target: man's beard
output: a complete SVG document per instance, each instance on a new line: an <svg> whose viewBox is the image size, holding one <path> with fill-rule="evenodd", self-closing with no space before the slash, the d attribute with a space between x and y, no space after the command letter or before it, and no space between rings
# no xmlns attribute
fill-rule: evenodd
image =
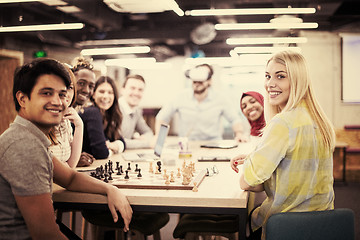
<svg viewBox="0 0 360 240"><path fill-rule="evenodd" d="M203 93L207 90L208 87L205 87L199 90L195 89L194 92L194 94L199 94L199 95Z"/></svg>

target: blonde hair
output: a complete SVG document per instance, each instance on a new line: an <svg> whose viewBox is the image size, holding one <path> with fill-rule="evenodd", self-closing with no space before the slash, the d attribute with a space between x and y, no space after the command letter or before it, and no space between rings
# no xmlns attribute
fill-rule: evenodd
<svg viewBox="0 0 360 240"><path fill-rule="evenodd" d="M307 106L310 114L320 131L324 145L329 149L334 150L335 142L335 134L333 126L329 119L327 117L315 96L309 75L305 58L300 53L289 51L283 51L276 53L268 60L267 65L272 61L284 65L286 69L290 83L290 91L289 98L285 107L282 109L277 105L269 105L269 94L265 93L265 110L266 122L273 118L276 114L285 111L289 111L297 107L303 99Z"/></svg>

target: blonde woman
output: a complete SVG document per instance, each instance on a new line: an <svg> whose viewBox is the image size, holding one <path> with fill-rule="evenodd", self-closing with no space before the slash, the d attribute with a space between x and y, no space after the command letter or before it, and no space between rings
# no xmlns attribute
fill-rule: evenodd
<svg viewBox="0 0 360 240"><path fill-rule="evenodd" d="M245 190L257 192L265 190L267 197L265 201L251 213L251 220L250 229L256 231L251 235L252 239L265 239L265 228L267 219L273 214L281 212L295 212L328 210L334 208L333 171L333 152L335 141L335 135L332 125L324 113L314 95L313 89L309 78L305 60L301 54L288 51L284 51L275 54L267 63L265 75L265 115L267 124L261 142L252 153L247 156L240 155L231 160L231 168L238 173L238 165L243 163L243 169L240 179L240 187Z"/></svg>

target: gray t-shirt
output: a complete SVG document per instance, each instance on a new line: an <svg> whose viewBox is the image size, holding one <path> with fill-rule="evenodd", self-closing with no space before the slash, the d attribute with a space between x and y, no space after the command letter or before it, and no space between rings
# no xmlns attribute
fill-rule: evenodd
<svg viewBox="0 0 360 240"><path fill-rule="evenodd" d="M21 196L30 196L48 193L52 193L53 166L52 161L52 156L48 148L51 143L43 132L31 122L19 116L18 115L10 126L0 137L0 230L0 239L9 239L13 240L24 239L31 239L25 222L17 206L14 195Z"/></svg>

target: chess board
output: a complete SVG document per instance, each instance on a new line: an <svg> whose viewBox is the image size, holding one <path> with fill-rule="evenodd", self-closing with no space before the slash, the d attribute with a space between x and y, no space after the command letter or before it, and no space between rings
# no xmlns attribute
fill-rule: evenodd
<svg viewBox="0 0 360 240"><path fill-rule="evenodd" d="M168 170L163 168L160 173L156 171L150 172L143 164L141 172L141 177L138 177L138 171L135 171L135 166L132 166L132 169L127 171L128 179L125 178L126 174L125 171L120 175L117 173L120 171L115 170L111 175L112 180L107 180L108 183L120 188L145 189L150 189L183 190L193 190L195 182L198 188L201 183L206 175L206 170L195 170L192 174L191 180L188 184L184 185L183 175L179 176L179 169ZM165 171L169 177L169 181L166 181L166 177L164 175ZM172 182L170 181L171 177L171 171L173 172ZM104 180L103 178L99 180Z"/></svg>

